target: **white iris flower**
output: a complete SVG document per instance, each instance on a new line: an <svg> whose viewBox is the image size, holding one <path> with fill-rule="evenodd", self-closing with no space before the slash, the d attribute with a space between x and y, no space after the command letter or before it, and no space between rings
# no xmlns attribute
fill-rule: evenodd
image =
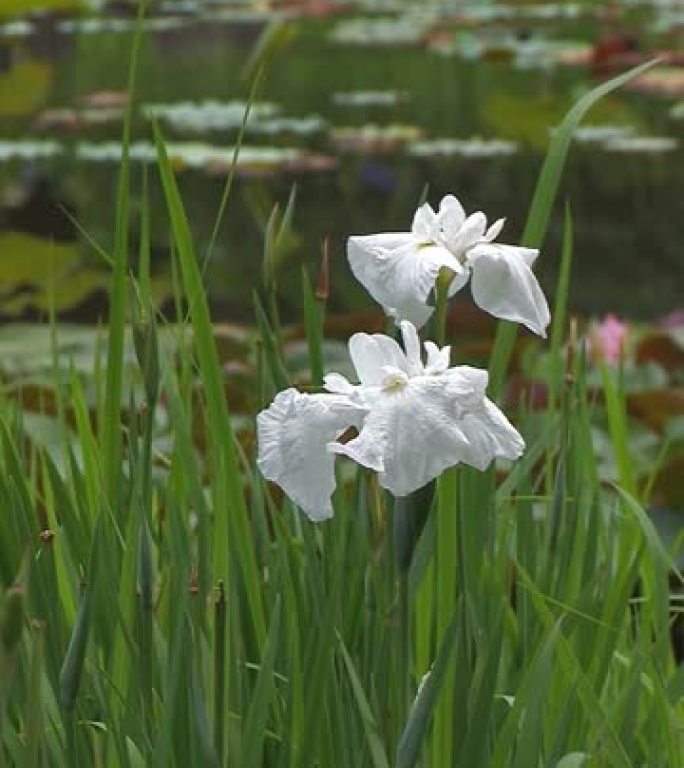
<svg viewBox="0 0 684 768"><path fill-rule="evenodd" d="M269 408L258 414L258 466L266 479L276 482L313 521L332 517L331 496L335 486L333 454L343 454L378 473L379 483L397 496L404 496L420 488L449 467L462 462L483 471L495 457L518 458L524 450L524 440L499 409L485 395L488 372L468 366L449 367L450 347L439 348L431 342L425 342L426 362L421 359L420 341L415 327L408 321L400 322L405 351L388 335L357 333L350 339L349 351L360 382L354 386L343 375L332 373L325 377L326 394L303 394L292 388L279 393ZM352 426L359 434L344 444L337 439Z"/></svg>
<svg viewBox="0 0 684 768"><path fill-rule="evenodd" d="M521 323L543 337L550 318L547 302L531 267L540 252L536 249L494 243L503 228L504 220L500 219L488 227L485 214L479 211L468 216L460 203L453 195L443 197L437 213L426 203L417 210L410 233L387 233L365 236L351 236L348 241L348 257L354 275L383 307L386 313L398 321L406 319L420 327L428 320L434 308L427 303L442 267L450 270L454 276L447 292L450 298L470 280L474 302L482 309L499 318Z"/></svg>

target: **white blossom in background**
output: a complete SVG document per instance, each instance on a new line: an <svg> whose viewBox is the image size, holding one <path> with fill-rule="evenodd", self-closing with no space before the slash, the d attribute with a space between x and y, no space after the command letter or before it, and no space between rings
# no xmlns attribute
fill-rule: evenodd
<svg viewBox="0 0 684 768"><path fill-rule="evenodd" d="M361 465L377 472L380 484L397 496L407 496L455 464L464 463L483 471L495 457L517 459L524 451L524 440L499 409L484 395L489 378L486 371L467 366L449 367L450 347L439 348L429 340L425 345L426 361L422 361L420 342L415 327L408 321L400 323L405 348L386 335L357 333L350 339L349 350L360 384L354 385L340 374L332 373L325 377L326 394L303 394L292 388L279 393L270 407L257 415L258 465L265 478L278 484L312 521L332 517L331 496L335 486L333 455L344 454ZM356 428L358 435L344 444L338 440L351 426Z"/></svg>
<svg viewBox="0 0 684 768"><path fill-rule="evenodd" d="M479 211L467 216L460 202L452 195L443 198L436 213L427 202L416 211L410 233L388 233L349 237L347 248L350 265L355 276L389 315L400 321L405 319L420 327L428 320L434 309L428 302L442 268L446 268L454 274L447 293L451 297L470 280L473 299L479 307L498 318L520 323L541 336L545 336L550 317L547 301L531 268L539 253L537 249L506 245L495 242L503 227L504 220L500 219L488 227L485 214Z"/></svg>

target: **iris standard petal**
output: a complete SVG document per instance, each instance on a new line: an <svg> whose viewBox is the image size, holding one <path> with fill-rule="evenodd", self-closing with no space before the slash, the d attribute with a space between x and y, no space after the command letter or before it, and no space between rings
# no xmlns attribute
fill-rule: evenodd
<svg viewBox="0 0 684 768"><path fill-rule="evenodd" d="M454 195L447 195L441 200L437 217L441 232L447 243L454 240L466 220L466 214L459 200Z"/></svg>
<svg viewBox="0 0 684 768"><path fill-rule="evenodd" d="M427 355L427 359L425 367L425 374L432 375L445 372L449 368L450 360L450 355L451 347L447 346L440 348L432 341L426 341L424 344Z"/></svg>
<svg viewBox="0 0 684 768"><path fill-rule="evenodd" d="M411 231L416 238L426 243L433 241L438 230L436 213L428 203L425 203L417 209L413 219Z"/></svg>
<svg viewBox="0 0 684 768"><path fill-rule="evenodd" d="M354 236L349 238L347 249L349 262L355 276L387 313L399 320L408 319L418 326L424 324L432 313L432 307L426 307L428 296L433 289L441 268L446 267L455 273L463 272L461 264L446 248L436 245L423 245L411 234L406 235L388 234L388 235Z"/></svg>
<svg viewBox="0 0 684 768"><path fill-rule="evenodd" d="M479 211L468 216L464 223L452 239L448 240L446 244L452 252L458 255L463 254L483 239L487 226L487 219L483 212Z"/></svg>
<svg viewBox="0 0 684 768"><path fill-rule="evenodd" d="M349 352L359 380L365 386L381 386L386 374L385 369L389 367L408 373L408 369L405 354L399 345L394 339L382 334L375 334L371 335L359 332L353 335L349 342Z"/></svg>
<svg viewBox="0 0 684 768"><path fill-rule="evenodd" d="M419 337L415 327L411 322L404 320L400 324L404 346L407 366L409 375L414 376L422 374L424 369L421 359L421 347Z"/></svg>
<svg viewBox="0 0 684 768"><path fill-rule="evenodd" d="M351 425L359 426L365 411L342 395L307 395L290 388L278 394L269 408L257 416L258 452L257 465L266 478L278 484L289 497L313 520L321 520L331 517L333 513L331 498L335 486L334 457L325 447Z"/></svg>
<svg viewBox="0 0 684 768"><path fill-rule="evenodd" d="M505 223L505 218L500 218L491 225L487 230L485 234L483 239L487 242L492 242L498 237L502 230Z"/></svg>
<svg viewBox="0 0 684 768"><path fill-rule="evenodd" d="M495 244L481 244L472 249L468 255L468 262L472 270L471 288L474 301L481 308L499 318L524 324L528 328L542 337L546 337L546 328L550 320L549 309L545 297L537 280L529 265L530 253L533 249L527 249Z"/></svg>

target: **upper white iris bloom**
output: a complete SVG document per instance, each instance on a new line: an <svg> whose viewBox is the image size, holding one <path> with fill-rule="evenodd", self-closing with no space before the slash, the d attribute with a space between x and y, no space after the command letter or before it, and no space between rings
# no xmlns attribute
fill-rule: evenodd
<svg viewBox="0 0 684 768"><path fill-rule="evenodd" d="M434 308L428 304L428 296L434 288L441 268L446 268L455 274L447 292L450 298L470 280L474 302L495 317L521 323L542 337L550 320L548 305L531 267L540 252L536 249L494 243L503 228L504 220L500 218L488 228L485 214L479 211L467 216L457 197L450 195L443 198L436 213L427 202L416 211L410 233L387 233L365 236L351 236L348 241L348 257L354 275L383 307L386 313L400 321L405 318L420 327L428 320Z"/></svg>
<svg viewBox="0 0 684 768"><path fill-rule="evenodd" d="M266 478L277 483L313 521L332 517L331 496L335 486L333 454L343 454L378 473L380 484L397 496L408 495L439 475L444 469L462 462L483 471L495 457L518 458L524 449L523 439L502 413L485 395L488 372L468 366L449 367L450 348L425 342L426 362L422 362L420 344L416 328L405 320L401 325L405 351L390 336L357 333L349 341L349 351L360 382L354 386L341 374L331 373L325 377L326 394L303 394L292 388L279 393L269 408L258 414L258 466ZM337 440L352 425L359 434L346 443Z"/></svg>

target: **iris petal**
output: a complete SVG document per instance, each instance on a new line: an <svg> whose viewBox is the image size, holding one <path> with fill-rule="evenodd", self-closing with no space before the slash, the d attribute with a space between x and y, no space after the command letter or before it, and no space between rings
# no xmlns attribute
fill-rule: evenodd
<svg viewBox="0 0 684 768"><path fill-rule="evenodd" d="M408 373L406 357L400 346L394 339L382 334L375 334L355 333L349 341L349 352L358 377L361 383L366 386L382 386L386 367L392 367Z"/></svg>
<svg viewBox="0 0 684 768"><path fill-rule="evenodd" d="M483 470L496 456L517 457L525 446L521 437L495 405L484 397L487 380L487 372L465 366L450 369L441 376L419 376L409 379L406 386L375 401L364 421L359 436L345 445L330 446L331 450L349 456L362 465L378 471L380 484L397 496L407 495L436 477L446 468L462 462Z"/></svg>
<svg viewBox="0 0 684 768"><path fill-rule="evenodd" d="M321 520L331 517L333 513L331 498L335 485L333 456L325 447L351 425L360 425L364 411L341 395L305 395L291 388L279 393L270 407L257 416L258 448L257 465L266 479L276 482L311 520Z"/></svg>
<svg viewBox="0 0 684 768"><path fill-rule="evenodd" d="M463 272L462 264L445 248L438 245L424 245L410 233L402 237L396 234L349 237L347 249L350 265L355 276L387 313L399 320L406 319L419 327L425 323L434 309L427 305L428 296L433 289L441 268L446 267L455 273Z"/></svg>
<svg viewBox="0 0 684 768"><path fill-rule="evenodd" d="M482 309L499 318L523 324L539 335L545 337L550 315L546 300L537 280L529 265L537 255L532 249L492 244L480 244L469 252L469 261L472 271L471 289L474 301Z"/></svg>

